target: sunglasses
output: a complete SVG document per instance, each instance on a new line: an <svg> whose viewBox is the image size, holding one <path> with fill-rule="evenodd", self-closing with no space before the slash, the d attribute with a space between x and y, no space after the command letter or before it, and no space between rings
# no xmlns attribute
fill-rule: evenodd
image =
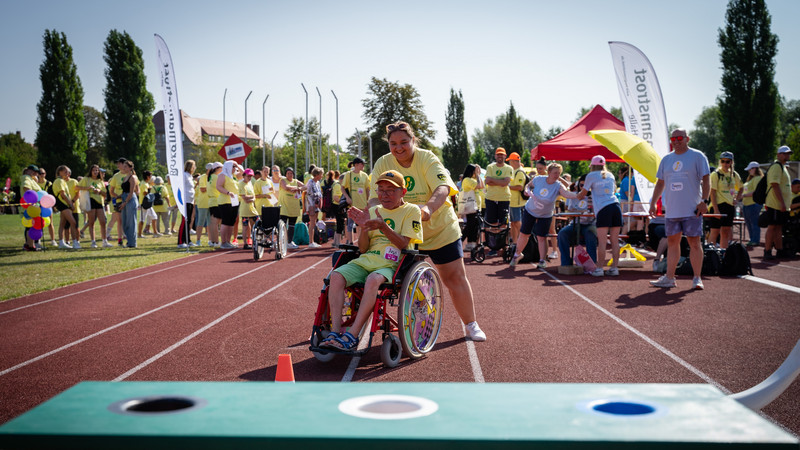
<svg viewBox="0 0 800 450"><path fill-rule="evenodd" d="M406 130L408 126L408 124L402 122L394 124L390 124L386 126L387 132L392 132L398 130Z"/></svg>
<svg viewBox="0 0 800 450"><path fill-rule="evenodd" d="M733 162L730 160L720 160L720 163L725 164L730 164Z"/></svg>
<svg viewBox="0 0 800 450"><path fill-rule="evenodd" d="M670 140L671 141L675 142L676 141L680 142L681 141L684 139L684 136L674 136L676 137L671 137Z"/></svg>

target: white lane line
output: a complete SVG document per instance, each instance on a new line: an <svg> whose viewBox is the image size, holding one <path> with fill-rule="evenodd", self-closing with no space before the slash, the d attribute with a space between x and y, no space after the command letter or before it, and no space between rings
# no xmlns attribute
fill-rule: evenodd
<svg viewBox="0 0 800 450"><path fill-rule="evenodd" d="M565 287L579 297L609 317L673 360L708 383L714 386L727 395L733 393L709 376L658 343L646 335L613 314L559 279L546 270L541 270L558 283Z"/></svg>
<svg viewBox="0 0 800 450"><path fill-rule="evenodd" d="M111 381L122 381L156 361L214 326L241 310L298 277L312 269L321 263L326 261L330 261L330 258L323 258L323 259L276 285L259 295L251 299L194 332L152 357Z"/></svg>
<svg viewBox="0 0 800 450"><path fill-rule="evenodd" d="M202 258L150 272L104 284L89 288L79 291L63 295L50 299L0 312L0 315L6 314L35 306L37 306L72 296L81 294L95 290L134 280L147 276L156 274L164 271L173 269L203 261L224 254L224 252L217 252L214 255ZM88 281L95 281L99 279L120 275L126 273L124 272L116 274L109 275ZM139 269L131 269L135 271Z"/></svg>
<svg viewBox="0 0 800 450"><path fill-rule="evenodd" d="M164 305L146 312L80 339L26 361L4 370L0 371L0 376L2 376L33 363L82 343L120 327L128 324L173 305L177 304L185 300L240 278L267 267L277 262L277 260L254 269L205 288ZM289 257L300 252L286 256Z"/></svg>
<svg viewBox="0 0 800 450"><path fill-rule="evenodd" d="M476 383L484 383L485 381L479 361L474 342L467 337L466 342L469 359L474 379ZM462 321L461 326L462 330L466 338L467 334L466 328Z"/></svg>
<svg viewBox="0 0 800 450"><path fill-rule="evenodd" d="M748 275L744 275L740 277L742 278L751 281L763 284L781 289L800 294L800 288L782 283L758 277Z"/></svg>

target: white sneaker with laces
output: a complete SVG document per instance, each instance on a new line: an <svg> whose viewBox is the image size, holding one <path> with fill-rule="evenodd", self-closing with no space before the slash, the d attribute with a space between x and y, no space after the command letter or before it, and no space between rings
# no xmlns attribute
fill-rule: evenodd
<svg viewBox="0 0 800 450"><path fill-rule="evenodd" d="M78 240L74 240L73 243L72 248L75 249L81 249L81 246Z"/></svg>
<svg viewBox="0 0 800 450"><path fill-rule="evenodd" d="M51 246L56 247L58 246L58 242L54 240L53 239L50 243Z"/></svg>
<svg viewBox="0 0 800 450"><path fill-rule="evenodd" d="M486 337L485 333L481 330L476 321L466 324L467 335L471 340L481 342L486 341Z"/></svg>
<svg viewBox="0 0 800 450"><path fill-rule="evenodd" d="M602 267L598 267L592 271L591 274L592 276L597 277L603 277L605 273L604 272Z"/></svg>
<svg viewBox="0 0 800 450"><path fill-rule="evenodd" d="M184 243L183 244L179 244L178 243L177 248L181 248L182 249L188 248L188 245Z"/></svg>
<svg viewBox="0 0 800 450"><path fill-rule="evenodd" d="M289 242L288 244L288 248L293 249L297 249L298 247L298 245L297 244L293 242Z"/></svg>
<svg viewBox="0 0 800 450"><path fill-rule="evenodd" d="M102 246L102 247L106 248L110 248L114 246L106 240L104 240Z"/></svg>
<svg viewBox="0 0 800 450"><path fill-rule="evenodd" d="M693 280L692 289L697 290L704 290L704 286L701 278L696 276Z"/></svg>
<svg viewBox="0 0 800 450"><path fill-rule="evenodd" d="M195 230L191 230L190 228L190 235L196 235L196 231Z"/></svg>
<svg viewBox="0 0 800 450"><path fill-rule="evenodd" d="M195 247L199 246L199 244L194 242L191 242L187 245L190 247Z"/></svg>
<svg viewBox="0 0 800 450"><path fill-rule="evenodd" d="M62 249L67 249L71 248L65 241L61 240L58 244L58 247Z"/></svg>
<svg viewBox="0 0 800 450"><path fill-rule="evenodd" d="M521 253L519 253L514 255L510 262L510 266L513 267L517 265L523 256Z"/></svg>
<svg viewBox="0 0 800 450"><path fill-rule="evenodd" d="M612 276L619 276L619 272L618 268L614 267L611 267L606 273L607 275Z"/></svg>
<svg viewBox="0 0 800 450"><path fill-rule="evenodd" d="M558 256L557 252L554 251L547 255L547 258L552 260L558 258Z"/></svg>
<svg viewBox="0 0 800 450"><path fill-rule="evenodd" d="M226 242L227 243L223 243L218 247L221 249L229 250L231 249L235 249L238 247L234 245Z"/></svg>
<svg viewBox="0 0 800 450"><path fill-rule="evenodd" d="M317 242L313 242L309 244L309 248L317 248L321 247L321 245L316 243Z"/></svg>
<svg viewBox="0 0 800 450"><path fill-rule="evenodd" d="M650 281L650 284L655 287L670 288L676 287L676 283L675 279L670 278L663 274L660 278L654 281Z"/></svg>
<svg viewBox="0 0 800 450"><path fill-rule="evenodd" d="M92 240L94 241L91 241L91 248L98 248L98 246L96 242L96 241Z"/></svg>
<svg viewBox="0 0 800 450"><path fill-rule="evenodd" d="M544 260L540 260L538 264L538 268L543 269L547 267L547 262Z"/></svg>

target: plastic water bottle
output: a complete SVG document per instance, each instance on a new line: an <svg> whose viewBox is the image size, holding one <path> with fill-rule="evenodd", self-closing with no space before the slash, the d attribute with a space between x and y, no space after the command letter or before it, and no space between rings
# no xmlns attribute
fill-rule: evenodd
<svg viewBox="0 0 800 450"><path fill-rule="evenodd" d="M735 216L737 219L741 217L741 204L737 202L735 209Z"/></svg>

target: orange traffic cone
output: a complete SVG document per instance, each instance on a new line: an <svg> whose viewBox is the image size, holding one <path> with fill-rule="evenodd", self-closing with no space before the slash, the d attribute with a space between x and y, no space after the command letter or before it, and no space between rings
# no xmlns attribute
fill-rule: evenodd
<svg viewBox="0 0 800 450"><path fill-rule="evenodd" d="M275 382L287 382L294 383L295 381L292 362L290 354L279 354L278 364L276 374Z"/></svg>

